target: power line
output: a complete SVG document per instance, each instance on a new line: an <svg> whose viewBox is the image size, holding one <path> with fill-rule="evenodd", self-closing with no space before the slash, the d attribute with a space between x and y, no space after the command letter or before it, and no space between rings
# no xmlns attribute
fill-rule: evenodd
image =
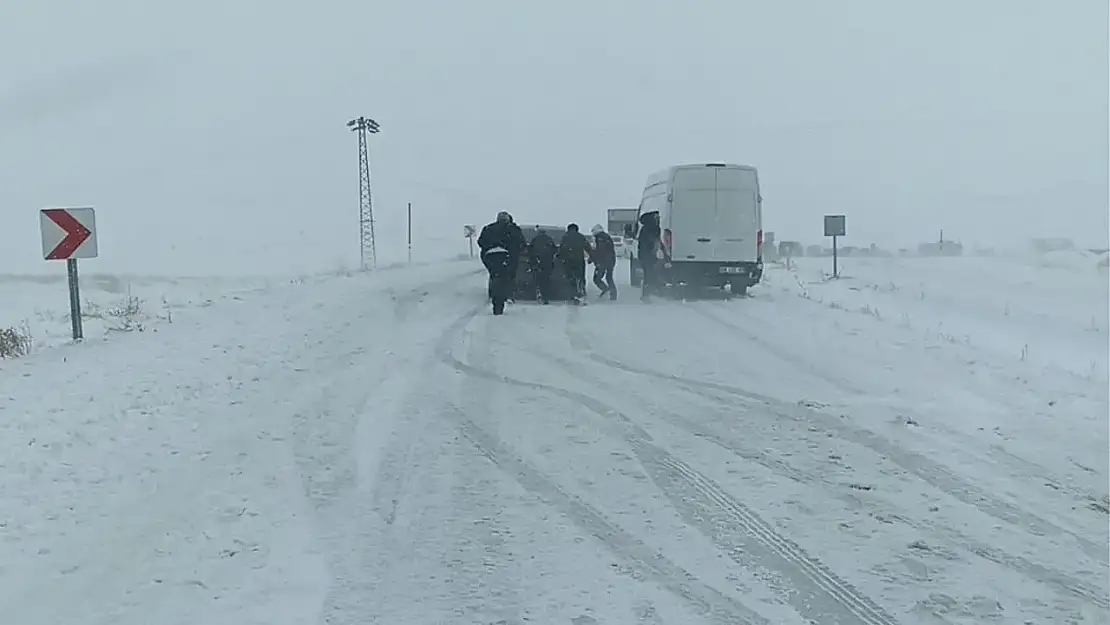
<svg viewBox="0 0 1110 625"><path fill-rule="evenodd" d="M372 202L368 141L367 134L377 134L380 130L380 125L374 120L367 117L359 117L346 123L347 127L358 134L359 164L359 197L360 266L362 270L366 270L368 266L368 259L376 269L376 248Z"/></svg>

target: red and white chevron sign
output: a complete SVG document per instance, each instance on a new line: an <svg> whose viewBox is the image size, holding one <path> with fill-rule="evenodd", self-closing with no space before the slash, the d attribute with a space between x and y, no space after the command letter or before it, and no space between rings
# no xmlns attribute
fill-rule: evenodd
<svg viewBox="0 0 1110 625"><path fill-rule="evenodd" d="M98 251L95 221L95 212L92 207L85 208L58 208L44 209L40 211L40 224L43 254L46 260L60 260L94 258L98 256Z"/></svg>

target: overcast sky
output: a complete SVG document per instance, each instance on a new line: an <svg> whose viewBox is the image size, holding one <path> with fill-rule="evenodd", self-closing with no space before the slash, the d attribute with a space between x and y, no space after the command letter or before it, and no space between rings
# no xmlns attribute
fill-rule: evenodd
<svg viewBox="0 0 1110 625"><path fill-rule="evenodd" d="M1106 245L1108 156L1108 9L1106 0L837 0L578 0L544 1L196 0L170 3L145 0L3 0L0 14L0 272L42 269L37 210L50 205L95 205L102 258L85 263L86 270L203 274L307 271L358 263L356 138L343 127L352 116L371 115L383 126L371 144L379 252L384 260L404 258L406 202L413 202L417 256L466 251L462 224L487 222L503 208L523 222L594 224L603 220L605 207L637 205L644 180L653 171L680 162L728 161L756 165L762 175L765 227L784 239L820 242L823 213L846 213L850 244L909 245L944 234L968 243L1014 240L1029 236L1069 236L1086 245Z"/></svg>

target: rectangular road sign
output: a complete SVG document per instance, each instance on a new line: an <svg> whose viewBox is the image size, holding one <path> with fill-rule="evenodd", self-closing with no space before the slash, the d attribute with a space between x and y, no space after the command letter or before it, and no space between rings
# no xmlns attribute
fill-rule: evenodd
<svg viewBox="0 0 1110 625"><path fill-rule="evenodd" d="M95 220L95 210L91 207L82 207L78 208L59 208L41 209L40 214L40 226L44 259L49 260L62 260L94 258L98 256L98 250Z"/></svg>
<svg viewBox="0 0 1110 625"><path fill-rule="evenodd" d="M826 215L824 218L824 236L831 237L840 237L845 236L845 215Z"/></svg>

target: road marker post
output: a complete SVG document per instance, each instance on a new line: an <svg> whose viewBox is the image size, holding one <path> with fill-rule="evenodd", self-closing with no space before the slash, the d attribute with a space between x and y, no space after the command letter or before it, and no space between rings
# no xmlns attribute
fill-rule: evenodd
<svg viewBox="0 0 1110 625"><path fill-rule="evenodd" d="M44 260L66 260L70 308L72 337L76 341L83 340L78 267L77 259L98 258L98 248L95 219L95 210L91 207L79 207L75 208L52 208L40 210L40 230Z"/></svg>
<svg viewBox="0 0 1110 625"><path fill-rule="evenodd" d="M472 259L474 256L474 240L476 236L476 227L473 225L464 225L464 237L469 240L469 254Z"/></svg>

